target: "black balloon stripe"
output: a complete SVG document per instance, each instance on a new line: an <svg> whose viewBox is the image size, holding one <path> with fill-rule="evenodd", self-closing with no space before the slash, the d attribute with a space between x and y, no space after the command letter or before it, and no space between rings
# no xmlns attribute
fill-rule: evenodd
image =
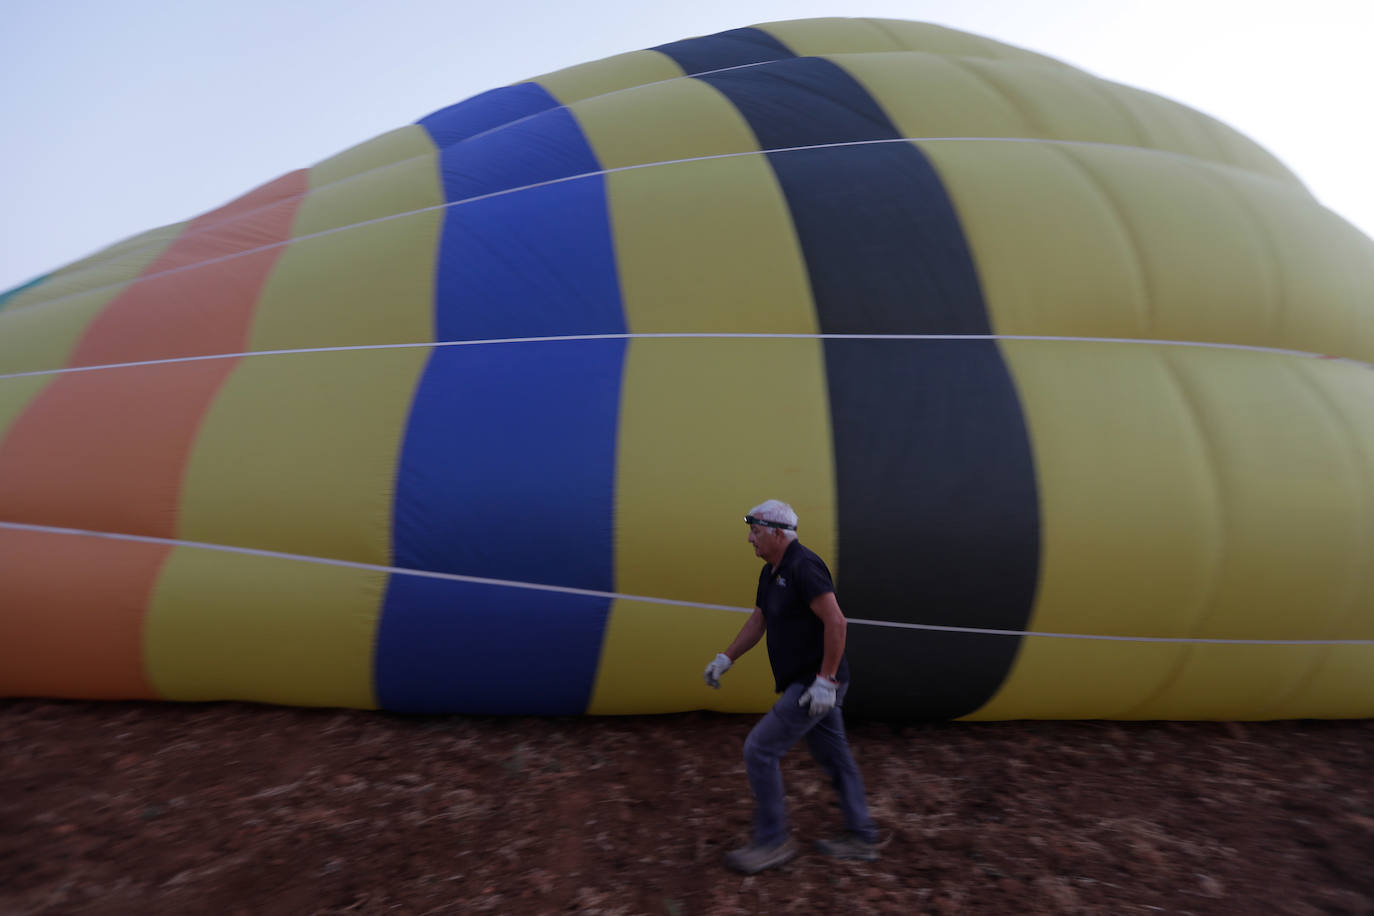
<svg viewBox="0 0 1374 916"><path fill-rule="evenodd" d="M1040 545L1037 489L1029 440L1015 387L995 341L830 340L824 346L833 430L838 508L838 591L842 606L854 616L903 622L1023 630L1028 620L1037 585ZM990 324L975 267L954 208L935 170L915 144L903 143L807 149L816 145L901 137L879 105L843 69L821 58L798 58L700 77L728 97L749 123L780 181L805 256L822 332L846 334L990 334ZM955 718L982 707L1004 682L1019 645L1019 637L855 627L848 632L853 679L848 708L859 715Z"/></svg>
<svg viewBox="0 0 1374 916"><path fill-rule="evenodd" d="M670 57L689 75L704 73L713 70L793 57L793 52L767 32L753 28L741 28L715 34L673 42L651 48Z"/></svg>

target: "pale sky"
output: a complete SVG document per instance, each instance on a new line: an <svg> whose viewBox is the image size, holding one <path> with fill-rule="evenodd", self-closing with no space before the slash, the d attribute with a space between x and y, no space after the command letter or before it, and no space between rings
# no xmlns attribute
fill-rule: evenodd
<svg viewBox="0 0 1374 916"><path fill-rule="evenodd" d="M1277 155L1323 203L1374 237L1370 39L1374 34L1374 1L1318 0L1281 4L1247 0L738 0L667 4L628 0L545 2L538 0L91 0L4 0L4 29L0 31L0 195L4 208L0 292L138 232L190 218L287 171L301 167L480 92L581 62L684 38L768 21L836 15L921 20L970 31L1053 56L1100 76L1173 98L1229 123Z"/></svg>

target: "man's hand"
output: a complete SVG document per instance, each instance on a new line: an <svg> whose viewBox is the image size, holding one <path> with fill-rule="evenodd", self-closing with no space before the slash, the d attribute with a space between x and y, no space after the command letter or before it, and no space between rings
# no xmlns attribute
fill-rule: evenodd
<svg viewBox="0 0 1374 916"><path fill-rule="evenodd" d="M720 688L719 678L732 666L732 660L726 655L720 652L707 667L704 675L706 684L713 688Z"/></svg>
<svg viewBox="0 0 1374 916"><path fill-rule="evenodd" d="M817 717L827 714L834 706L836 701L836 691L838 683L818 674L811 686L801 695L798 706L809 707L810 716Z"/></svg>

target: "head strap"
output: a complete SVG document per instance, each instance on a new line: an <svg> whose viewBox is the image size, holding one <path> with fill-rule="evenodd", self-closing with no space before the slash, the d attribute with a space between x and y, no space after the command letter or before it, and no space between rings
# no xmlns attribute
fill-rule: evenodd
<svg viewBox="0 0 1374 916"><path fill-rule="evenodd" d="M788 530L796 530L796 525L763 519L750 515L746 515L745 520L747 524L752 526L757 525L772 528Z"/></svg>

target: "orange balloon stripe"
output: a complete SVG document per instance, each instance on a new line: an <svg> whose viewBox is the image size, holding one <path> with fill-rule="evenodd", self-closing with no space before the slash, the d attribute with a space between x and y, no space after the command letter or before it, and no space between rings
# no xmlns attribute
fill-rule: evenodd
<svg viewBox="0 0 1374 916"><path fill-rule="evenodd" d="M295 214L308 185L307 170L298 170L262 187L224 207L193 220L182 235L144 273L143 277L126 288L93 320L69 359L69 365L81 366L244 350L258 294L282 247L262 248L288 239Z"/></svg>
<svg viewBox="0 0 1374 916"><path fill-rule="evenodd" d="M174 537L182 480L201 422L238 359L130 367L106 373L75 373L58 378L34 398L0 443L0 519L158 537ZM168 547L6 531L0 545L0 581L20 583L16 594L6 594L0 638L0 695L155 697L143 667L143 615L169 551ZM307 186L307 173L299 170L199 219L89 324L67 363L74 366L245 351L260 291L284 246Z"/></svg>
<svg viewBox="0 0 1374 916"><path fill-rule="evenodd" d="M5 581L4 613L0 615L0 696L55 696L99 699L158 698L143 670L141 620L153 584L171 550L170 546L0 529L0 580Z"/></svg>
<svg viewBox="0 0 1374 916"><path fill-rule="evenodd" d="M39 394L12 427L0 449L0 516L9 521L162 537L176 536L175 517L183 471L204 413L237 360L214 360L126 368L104 373L79 373L63 376Z"/></svg>

